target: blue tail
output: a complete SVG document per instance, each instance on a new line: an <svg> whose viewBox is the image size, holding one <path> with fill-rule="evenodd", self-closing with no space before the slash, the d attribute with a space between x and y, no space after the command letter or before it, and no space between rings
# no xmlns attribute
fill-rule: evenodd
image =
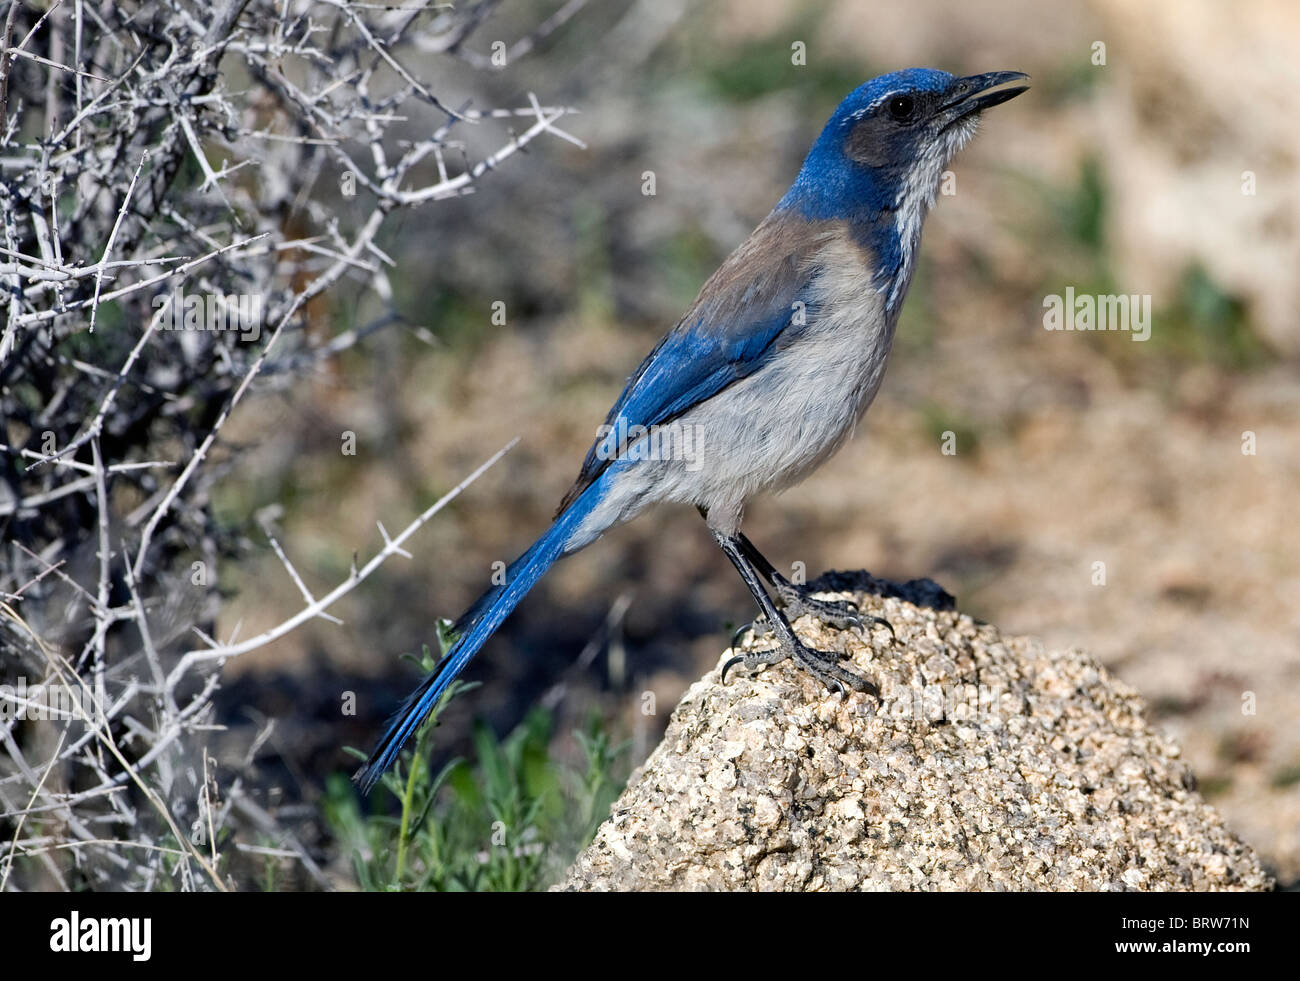
<svg viewBox="0 0 1300 981"><path fill-rule="evenodd" d="M604 482L598 481L587 489L524 554L508 567L503 585L491 587L456 623L461 635L436 667L406 699L390 721L386 731L367 761L352 777L364 794L368 794L385 771L392 765L401 749L436 706L442 694L536 583L557 560L575 549L566 547L574 532L601 500Z"/></svg>

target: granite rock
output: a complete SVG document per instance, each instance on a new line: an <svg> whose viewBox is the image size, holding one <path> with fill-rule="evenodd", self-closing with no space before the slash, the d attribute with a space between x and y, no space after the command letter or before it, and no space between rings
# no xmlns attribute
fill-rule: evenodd
<svg viewBox="0 0 1300 981"><path fill-rule="evenodd" d="M829 692L789 662L753 670L733 668L724 687L718 673L731 651L681 699L659 746L635 773L592 843L555 888L575 890L1260 890L1273 886L1252 848L1233 835L1199 794L1177 746L1146 723L1141 697L1079 650L1046 651L1031 638L1011 637L954 609L951 597L928 579L897 585L865 575L832 573L817 582L822 598L853 598L864 611L889 619L898 639L879 626L866 636L803 617L794 626L806 644L846 655L844 665L872 679L881 689L881 702L866 694ZM742 642L758 648L771 643L750 633Z"/></svg>

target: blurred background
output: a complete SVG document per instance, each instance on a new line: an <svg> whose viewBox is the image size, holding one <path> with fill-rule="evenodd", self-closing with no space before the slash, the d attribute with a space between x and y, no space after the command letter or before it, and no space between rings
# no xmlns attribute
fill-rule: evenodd
<svg viewBox="0 0 1300 981"><path fill-rule="evenodd" d="M397 529L514 436L520 444L408 544L414 559L392 563L338 606L342 627L318 621L227 665L218 704L242 753L266 718L278 720L274 736L254 749L289 797L313 801L327 776L352 769L344 744L367 748L418 674L398 656L436 643L436 618L456 616L546 525L623 382L716 266L780 198L828 114L850 89L878 73L918 64L964 73L1016 68L1034 76L1030 93L987 116L977 139L954 161L955 189L932 212L887 380L856 439L797 490L752 506L745 529L779 566L937 579L968 613L1055 646L1083 646L1147 698L1153 720L1180 742L1204 793L1286 884L1300 880L1300 534L1295 509L1299 472L1300 136L1300 8L1283 0L1240 3L1108 0L940 2L731 0L709 3L622 1L563 5L568 21L534 50L497 71L436 57L412 66L448 104L525 105L528 92L581 111L562 122L587 148L547 139L487 177L483 192L402 215L385 241L403 325L379 332L296 387L243 403L227 432L242 449L214 501L220 517L237 528L270 519L312 588L337 582L377 542L376 521ZM440 757L466 751L475 717L504 735L540 703L554 710L554 753L576 753L571 732L596 717L628 743L632 766L654 746L678 697L719 658L733 627L752 618L751 600L692 509L662 507L552 570L467 672L483 686L450 704L437 737ZM219 635L251 635L301 608L301 596L257 533L242 557L223 566ZM1075 292L1150 294L1154 326L1145 344L1124 333L1055 333L1042 329L1044 296ZM560 3L507 2L468 45L488 58L492 39L523 36ZM344 288L311 307L314 327L327 333L378 315ZM358 692L358 713L339 726L339 692ZM340 432L357 433L357 455L340 455Z"/></svg>

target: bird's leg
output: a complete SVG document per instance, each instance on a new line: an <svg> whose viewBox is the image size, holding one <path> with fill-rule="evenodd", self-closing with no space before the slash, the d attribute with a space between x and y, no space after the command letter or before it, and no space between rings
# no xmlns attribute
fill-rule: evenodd
<svg viewBox="0 0 1300 981"><path fill-rule="evenodd" d="M894 635L893 627L886 619L861 612L857 604L851 601L837 601L817 599L811 595L813 590L805 584L796 584L785 578L743 533L738 533L737 542L742 552L755 568L772 586L783 609L791 621L807 614L840 629L862 628L868 625L885 627Z"/></svg>
<svg viewBox="0 0 1300 981"><path fill-rule="evenodd" d="M810 673L828 687L838 688L842 694L846 686L879 697L879 690L874 684L838 665L842 655L806 647L796 636L788 620L777 607L763 586L758 573L743 551L740 538L725 535L715 530L712 535L736 568L769 622L779 642L777 647L770 651L752 652L730 659L723 667L722 678L724 682L728 670L737 663L742 663L747 667L772 664L791 658L804 670Z"/></svg>

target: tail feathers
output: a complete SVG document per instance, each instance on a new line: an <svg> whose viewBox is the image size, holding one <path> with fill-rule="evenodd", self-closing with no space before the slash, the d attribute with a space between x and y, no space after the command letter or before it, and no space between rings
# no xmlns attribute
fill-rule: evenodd
<svg viewBox="0 0 1300 981"><path fill-rule="evenodd" d="M408 738L412 735L437 703L437 699L454 678L454 673L443 679L444 669L451 662L448 656L437 666L403 702L395 714L390 718L387 729L366 763L355 772L352 778L363 794L368 795L384 773L390 767Z"/></svg>
<svg viewBox="0 0 1300 981"><path fill-rule="evenodd" d="M504 584L489 589L456 623L463 632L439 664L406 699L390 721L383 736L367 761L352 777L362 792L368 794L383 774L395 761L402 747L434 709L446 689L542 576L566 551L565 547L574 530L599 502L599 486L593 485L577 502L558 518L548 531L508 568Z"/></svg>
<svg viewBox="0 0 1300 981"><path fill-rule="evenodd" d="M454 623L452 629L457 634L463 635L479 622L490 608L501 597L508 585L516 580L546 542L546 536L545 535L507 567L501 583L493 586L483 593Z"/></svg>

